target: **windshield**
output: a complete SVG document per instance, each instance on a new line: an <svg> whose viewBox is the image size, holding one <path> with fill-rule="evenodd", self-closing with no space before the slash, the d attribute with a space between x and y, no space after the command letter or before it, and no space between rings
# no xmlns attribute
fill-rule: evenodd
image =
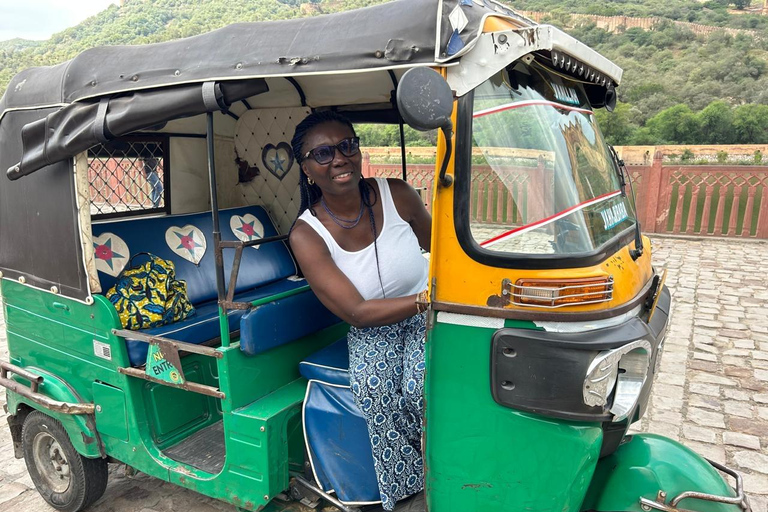
<svg viewBox="0 0 768 512"><path fill-rule="evenodd" d="M470 232L479 246L492 251L531 254L553 254L572 255L593 251L634 224L634 216L622 191L616 169L580 84L550 72L533 61L530 66L520 63L497 74L475 90L472 131L473 146L471 175Z"/></svg>

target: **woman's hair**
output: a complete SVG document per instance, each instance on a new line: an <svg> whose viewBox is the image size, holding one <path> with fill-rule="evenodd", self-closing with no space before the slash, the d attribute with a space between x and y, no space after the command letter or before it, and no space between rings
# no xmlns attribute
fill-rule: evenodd
<svg viewBox="0 0 768 512"><path fill-rule="evenodd" d="M306 152L304 148L304 140L307 134L316 127L327 123L336 122L347 126L352 132L353 136L357 136L355 130L349 119L335 111L312 112L297 125L291 143L292 150L296 162L301 166ZM367 183L365 179L361 179L358 184L364 206L368 209L369 218L373 235L378 275L382 292L385 295L379 264L377 242L377 232L375 220L372 208L377 199L376 193L372 186ZM309 184L306 174L301 169L299 182L301 197L300 206L296 221L304 211L309 210L313 216L317 216L312 206L322 198L322 190L315 184Z"/></svg>
<svg viewBox="0 0 768 512"><path fill-rule="evenodd" d="M355 137L356 133L352 124L346 117L334 111L321 111L311 113L297 125L292 139L291 144L295 160L300 166L304 160L305 151L304 144L306 135L312 130L318 126L328 123L335 122L345 125L351 130ZM322 193L319 187L314 184L309 184L306 174L300 170L300 179L299 183L301 196L301 200L298 217L308 208L313 215L316 215L312 207L321 197Z"/></svg>

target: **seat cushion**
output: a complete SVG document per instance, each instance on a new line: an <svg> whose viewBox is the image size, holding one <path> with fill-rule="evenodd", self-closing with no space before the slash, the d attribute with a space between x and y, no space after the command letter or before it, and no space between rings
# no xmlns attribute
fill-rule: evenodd
<svg viewBox="0 0 768 512"><path fill-rule="evenodd" d="M364 417L356 405L351 391L348 386L338 386L310 380L303 408L303 419L310 464L316 479L326 492L334 491L341 502L349 504L371 504L380 502L380 497L367 424Z"/></svg>
<svg viewBox="0 0 768 512"><path fill-rule="evenodd" d="M349 370L349 356L346 336L307 357L299 365L299 369L302 376L309 380L315 380L330 384L350 387Z"/></svg>
<svg viewBox="0 0 768 512"><path fill-rule="evenodd" d="M177 279L185 281L187 285L187 295L195 307L217 298L212 219L210 212L200 213L127 219L95 223L92 227L93 236L97 237L106 233L113 233L125 241L129 251L128 257L140 252L149 252L174 263ZM296 274L298 269L284 242L274 242L253 248L244 248L235 293L243 293ZM240 229L246 223L253 226L256 234L265 237L274 236L278 233L265 210L257 205L220 211L221 240L233 241L237 240L234 230ZM206 249L202 259L196 264L182 257L171 249L166 238L167 231L174 226L184 233L193 226L200 230L205 240ZM234 249L224 249L224 273L228 282L234 256ZM98 272L104 294L114 285L116 278L103 272Z"/></svg>
<svg viewBox="0 0 768 512"><path fill-rule="evenodd" d="M220 329L217 299L196 306L195 314L187 320L155 328L138 331L144 334L165 337L189 343L199 344L220 336ZM305 284L304 280L297 281L286 279L281 280L235 296L235 301L249 302L287 291ZM127 339L127 345L129 358L132 365L136 367L145 363L149 344L135 340ZM241 319L246 312L245 310L229 310L228 314L229 326L230 331L238 329Z"/></svg>
<svg viewBox="0 0 768 512"><path fill-rule="evenodd" d="M342 321L323 305L311 290L306 291L260 306L247 312L240 320L240 345L243 352L250 355L255 355L329 327ZM306 285L303 279L301 285Z"/></svg>

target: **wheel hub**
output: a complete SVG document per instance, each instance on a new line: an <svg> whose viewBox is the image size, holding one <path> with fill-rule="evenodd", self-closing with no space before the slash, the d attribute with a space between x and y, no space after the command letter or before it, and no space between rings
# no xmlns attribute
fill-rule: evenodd
<svg viewBox="0 0 768 512"><path fill-rule="evenodd" d="M46 432L40 432L35 437L32 444L32 449L35 465L41 476L54 492L61 493L67 490L70 484L70 465L58 441L50 434Z"/></svg>

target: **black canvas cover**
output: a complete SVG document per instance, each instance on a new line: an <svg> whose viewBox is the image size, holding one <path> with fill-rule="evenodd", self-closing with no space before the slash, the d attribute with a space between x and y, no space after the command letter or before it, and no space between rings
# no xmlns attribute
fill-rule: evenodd
<svg viewBox="0 0 768 512"><path fill-rule="evenodd" d="M72 159L66 159L55 163L25 179L12 182L3 177L0 189L0 270L5 278L16 279L23 276L28 284L48 290L55 285L61 294L83 300L87 297L87 278L83 261L75 202L75 187ZM21 130L24 125L45 117L52 109L17 111L8 113L0 124L0 166L6 168L21 158Z"/></svg>
<svg viewBox="0 0 768 512"><path fill-rule="evenodd" d="M8 178L17 179L57 160L69 157L103 140L128 133L111 127L118 124L126 130L136 130L182 116L196 115L212 109L202 101L203 83L213 81L225 97L231 82L267 77L338 73L443 64L457 58L471 46L480 33L485 17L492 14L521 18L493 0L400 0L377 6L325 16L281 21L234 24L212 32L184 39L151 45L101 47L85 51L70 61L55 66L28 69L14 77L0 101L0 123L7 112L19 109L55 107L61 110L32 126L25 127L23 157L18 166L8 169ZM253 90L230 93L224 105L257 93ZM109 106L99 100L111 97Z"/></svg>
<svg viewBox="0 0 768 512"><path fill-rule="evenodd" d="M0 103L0 113L7 109L48 104L69 103L95 97L149 88L215 80L235 80L250 77L262 77L377 69L390 67L435 64L449 61L459 54L450 55L447 48L454 30L448 16L459 6L467 21L460 34L467 46L477 36L485 16L494 13L521 18L510 10L491 0L399 0L377 6L330 15L281 21L234 24L212 32L184 39L150 45L101 47L85 51L70 61L53 67L28 69L14 77Z"/></svg>

